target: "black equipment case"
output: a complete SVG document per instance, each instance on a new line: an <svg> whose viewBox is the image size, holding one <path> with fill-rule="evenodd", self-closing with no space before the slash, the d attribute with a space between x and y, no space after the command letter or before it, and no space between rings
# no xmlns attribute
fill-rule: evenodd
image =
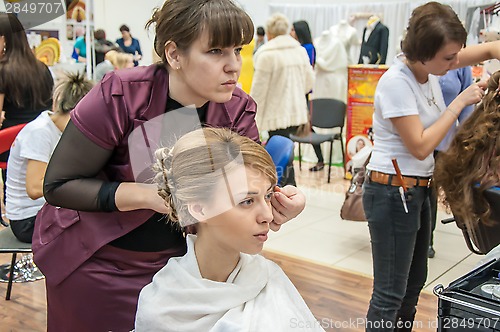
<svg viewBox="0 0 500 332"><path fill-rule="evenodd" d="M438 312L438 332L445 331L500 331L500 298L492 294L493 285L500 285L500 260L496 259L489 262L472 271L453 282L446 289L441 285L437 285L434 289L434 294L439 297Z"/></svg>

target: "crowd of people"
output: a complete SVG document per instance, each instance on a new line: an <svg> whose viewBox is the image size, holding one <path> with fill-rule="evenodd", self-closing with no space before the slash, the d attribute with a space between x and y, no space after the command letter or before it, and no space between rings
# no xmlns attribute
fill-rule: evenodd
<svg viewBox="0 0 500 332"><path fill-rule="evenodd" d="M288 331L291 318L310 322L316 320L292 282L276 264L259 255L270 231L276 231L303 211L306 197L296 185L292 162L288 166L284 182L278 185L274 163L261 143L262 134L288 136L308 124L309 98L314 98L315 72L326 68L327 55L316 50L308 23L302 19L292 23L282 14L273 14L263 27L256 28L248 14L232 0L168 0L154 12L146 26L155 28L154 49L161 60L149 66L138 66L142 56L140 44L125 24L120 27L121 37L113 44L102 30L95 30L95 83L78 74L67 74L55 83L50 70L33 56L22 24L15 15L0 13L0 104L2 129L25 123L9 152L0 155L9 167L2 171L6 215L13 233L20 241L32 243L35 262L46 278L47 331L232 331L261 330ZM470 66L489 59L500 59L500 41L466 46L467 33L452 7L431 1L413 9L401 46L402 52L379 80L375 95L373 122L374 140L363 189L363 204L370 234L373 265L373 289L366 319L366 331L411 331L421 290L426 282L428 257L434 257L433 239L439 190L453 212L471 226L490 215L488 203L477 196L492 186L500 185L499 71L486 82L472 82ZM237 86L242 64L240 50L251 42L255 33L254 72L249 95ZM85 36L75 42L76 60L87 61ZM325 165L320 145L313 147L318 161L309 171L321 171ZM311 324L304 330L323 331L320 325ZM367 144L359 138L355 153Z"/></svg>

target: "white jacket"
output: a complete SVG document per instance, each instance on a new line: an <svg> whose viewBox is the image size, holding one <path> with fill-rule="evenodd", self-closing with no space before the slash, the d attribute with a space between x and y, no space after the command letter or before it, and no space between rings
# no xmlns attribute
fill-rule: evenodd
<svg viewBox="0 0 500 332"><path fill-rule="evenodd" d="M307 53L300 43L288 35L282 35L272 39L257 50L254 59L255 70L250 94L257 103L256 123L260 131L264 130L269 131L304 124L308 122L306 95L312 89L314 81L314 73L309 61Z"/></svg>
<svg viewBox="0 0 500 332"><path fill-rule="evenodd" d="M312 99L329 98L337 99L347 103L348 71L348 56L341 39L332 34L330 31L324 31L321 37L315 39L315 45L317 54L315 70L316 78L312 95Z"/></svg>

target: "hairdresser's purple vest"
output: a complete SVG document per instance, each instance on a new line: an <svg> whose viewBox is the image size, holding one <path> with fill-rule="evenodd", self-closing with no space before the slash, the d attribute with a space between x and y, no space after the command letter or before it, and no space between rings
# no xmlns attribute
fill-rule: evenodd
<svg viewBox="0 0 500 332"><path fill-rule="evenodd" d="M146 67L138 67L109 74L83 98L71 115L72 121L84 135L101 147L114 150L112 157L98 177L121 182L129 181L133 183L134 179L128 151L128 137L135 127L165 112L168 90L168 72L163 68L153 65ZM32 245L35 261L47 278L47 282L55 286L61 282L104 245L126 234L143 223L153 215L154 211L144 210L111 213L75 211L46 204L37 215ZM248 95L239 89L235 89L231 100L223 104L210 102L206 114L206 123L214 127L227 127L258 142L259 137L255 121L256 104Z"/></svg>

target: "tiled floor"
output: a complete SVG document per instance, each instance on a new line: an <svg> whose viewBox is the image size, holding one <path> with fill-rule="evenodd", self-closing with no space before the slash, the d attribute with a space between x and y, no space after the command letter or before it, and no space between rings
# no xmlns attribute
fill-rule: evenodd
<svg viewBox="0 0 500 332"><path fill-rule="evenodd" d="M340 220L340 211L348 181L344 180L341 168L332 167L332 181L328 185L326 169L322 172L317 173L309 172L308 168L312 165L303 163L301 172L296 164L296 175L298 185L305 194L307 198L306 208L296 219L284 225L280 231L271 234L265 246L265 250L278 252L305 259L348 271L372 277L371 249L367 223ZM429 260L429 272L425 290L431 292L436 283L446 286L452 281L472 270L483 257L471 253L466 246L461 232L454 223L443 225L439 221L434 234L434 247L436 251L435 257ZM450 217L441 209L438 213L438 221Z"/></svg>

